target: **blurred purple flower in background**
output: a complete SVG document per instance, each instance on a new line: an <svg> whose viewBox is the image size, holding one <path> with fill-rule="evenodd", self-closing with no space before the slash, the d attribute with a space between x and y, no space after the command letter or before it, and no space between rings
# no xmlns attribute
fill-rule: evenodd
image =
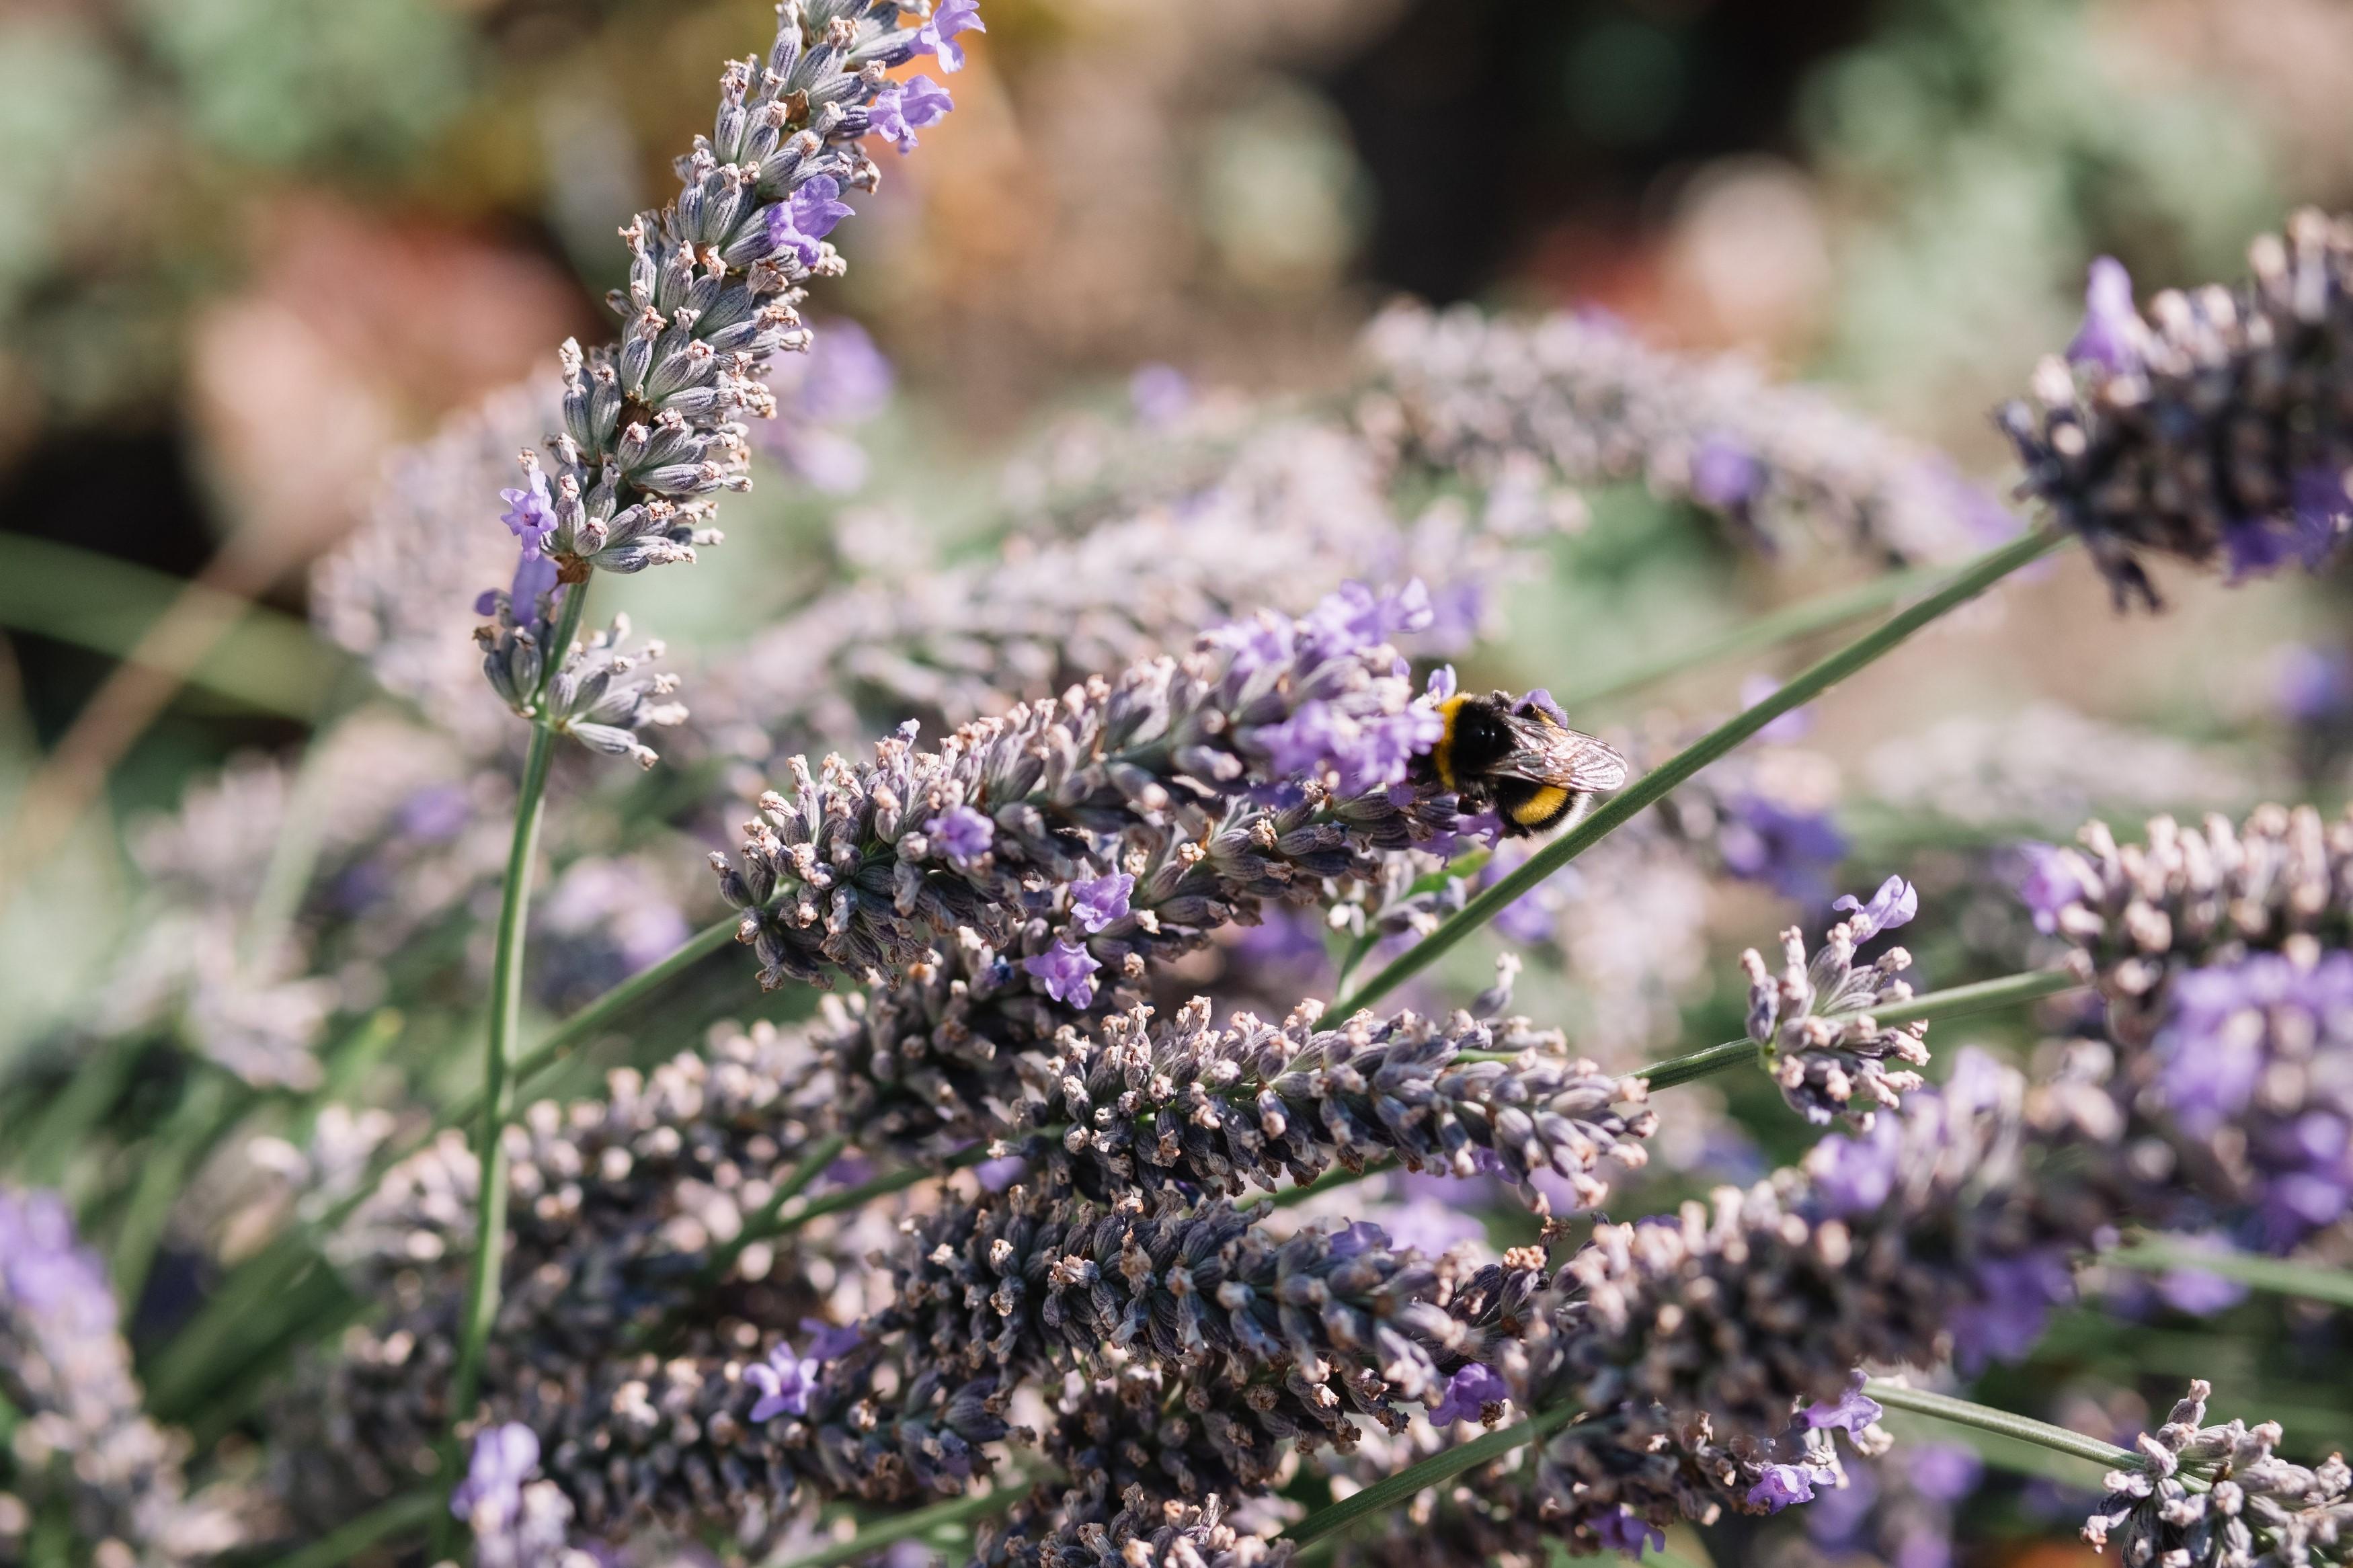
<svg viewBox="0 0 2353 1568"><path fill-rule="evenodd" d="M2126 268L2116 258L2102 256L2091 261L2087 274L2084 317L2077 333L2065 351L2069 361L2097 365L2112 374L2124 374L2138 369L2142 363L2141 342L2147 330L2136 307L2132 280Z"/></svg>

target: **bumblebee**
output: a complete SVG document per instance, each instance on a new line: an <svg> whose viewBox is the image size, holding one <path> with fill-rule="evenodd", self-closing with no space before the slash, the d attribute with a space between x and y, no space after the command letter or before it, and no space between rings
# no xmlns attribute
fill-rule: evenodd
<svg viewBox="0 0 2353 1568"><path fill-rule="evenodd" d="M1589 795L1622 786L1630 772L1626 760L1603 742L1568 728L1557 708L1541 692L1516 699L1498 689L1484 696L1456 695L1438 704L1445 731L1427 758L1441 785L1455 792L1468 809L1493 806L1506 837L1542 833L1561 822Z"/></svg>

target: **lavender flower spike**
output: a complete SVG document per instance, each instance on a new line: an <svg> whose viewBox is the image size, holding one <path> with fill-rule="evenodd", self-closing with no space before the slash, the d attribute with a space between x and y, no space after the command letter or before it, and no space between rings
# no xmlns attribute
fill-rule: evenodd
<svg viewBox="0 0 2353 1568"><path fill-rule="evenodd" d="M537 679L544 652L538 641L547 628L518 626L510 602L498 597L499 621L478 629L476 637L485 650L484 668L493 688L520 715L543 716L550 728L595 752L631 758L642 767L651 767L658 755L638 737L643 730L682 724L688 714L683 704L660 700L678 688L678 677L647 668L663 656L663 644L650 640L633 652L625 648L630 627L627 616L617 616L609 629L568 650L542 691Z"/></svg>
<svg viewBox="0 0 2353 1568"><path fill-rule="evenodd" d="M1744 952L1741 961L1749 984L1748 1033L1790 1107L1817 1125L1844 1118L1862 1130L1870 1128L1874 1106L1894 1109L1925 1080L1913 1068L1927 1063L1925 1022L1884 1029L1870 1016L1872 1007L1909 998L1911 988L1897 976L1910 965L1908 952L1891 947L1866 969L1854 967L1854 949L1860 942L1908 921L1916 909L1916 894L1901 878L1889 878L1867 906L1850 895L1838 900L1837 908L1852 911L1849 920L1832 927L1810 962L1797 927L1782 932L1783 963L1776 974L1754 948Z"/></svg>
<svg viewBox="0 0 2353 1568"><path fill-rule="evenodd" d="M2353 1535L2353 1472L2338 1454L2314 1469L2290 1463L2274 1454L2283 1432L2276 1423L2203 1425L2210 1384L2195 1379L2162 1426L2137 1438L2141 1467L2112 1471L2104 1479L2108 1491L2083 1528L2084 1539L2102 1552L2113 1542L2126 1568L2232 1568L2343 1562Z"/></svg>
<svg viewBox="0 0 2353 1568"><path fill-rule="evenodd" d="M2122 606L2137 597L2154 609L2158 597L2140 557L2154 553L2230 570L2234 580L2295 561L2315 570L2353 533L2353 500L2345 481L2353 462L2353 367L2344 353L2353 311L2353 225L2306 209L2291 216L2284 235L2263 235L2249 247L2253 279L2233 291L2218 286L2156 295L2145 323L2132 306L2129 279L2113 260L2094 263L2084 325L2065 359L2049 358L2033 374L2031 401L2012 402L1997 412L2027 471L2021 489L2082 537Z"/></svg>
<svg viewBox="0 0 2353 1568"><path fill-rule="evenodd" d="M1241 634L1210 638L1184 660L1158 658L959 730L928 752L902 734L881 741L870 765L828 758L818 777L794 758L795 798L765 794L736 864L713 856L723 894L743 915L739 935L761 959L763 984L817 980L834 965L864 976L902 973L951 931L1018 952L1055 1000L1083 1009L1094 995L1093 973L1122 982L1140 979L1145 952L1179 952L1261 900L1309 890L1301 879L1349 875L1366 850L1422 842L1454 819L1452 795L1406 780L1414 755L1436 741L1437 717L1405 679L1396 648L1356 619L1294 622L1266 617ZM1115 873L1134 878L1128 915L1102 923L1101 881ZM1070 902L1082 881L1091 889L1083 914Z"/></svg>

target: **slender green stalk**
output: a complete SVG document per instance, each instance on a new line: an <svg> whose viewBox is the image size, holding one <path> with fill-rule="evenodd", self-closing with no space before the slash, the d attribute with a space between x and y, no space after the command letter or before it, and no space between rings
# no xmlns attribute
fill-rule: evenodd
<svg viewBox="0 0 2353 1568"><path fill-rule="evenodd" d="M1042 1476L1008 1475L988 1491L960 1496L876 1521L849 1538L793 1557L771 1557L765 1568L833 1568L862 1559L897 1542L927 1534L934 1531L969 1525L1011 1508Z"/></svg>
<svg viewBox="0 0 2353 1568"><path fill-rule="evenodd" d="M1419 973L1576 858L1783 714L1801 706L1885 655L1918 630L1980 594L2011 573L2063 544L2067 534L2035 531L1988 552L1953 574L1944 587L1893 616L1878 627L1809 668L1762 700L1741 712L1622 791L1579 825L1558 837L1489 888L1331 1011L1345 1018Z"/></svg>
<svg viewBox="0 0 2353 1568"><path fill-rule="evenodd" d="M509 1070L512 1043L521 1027L523 946L528 916L529 886L554 735L546 727L535 725L526 757L493 953L491 1022L486 1048L483 1110L475 1142L480 1173L476 1248L459 1342L459 1354L453 1383L452 1419L463 1421L470 1413L478 1385L480 1363L498 1302L508 1195L503 1130L512 1112L513 1089Z"/></svg>
<svg viewBox="0 0 2353 1568"><path fill-rule="evenodd" d="M273 1568L337 1568L364 1550L403 1531L423 1524L443 1510L440 1492L428 1489L399 1495L315 1542L278 1560Z"/></svg>
<svg viewBox="0 0 2353 1568"><path fill-rule="evenodd" d="M446 1473L454 1476L459 1467L456 1427L470 1418L479 1391L480 1363L497 1312L507 1215L508 1187L504 1130L512 1114L515 1091L510 1070L522 1026L522 969L532 878L555 737L543 711L535 711L517 798L516 816L495 936L490 1021L476 1153L480 1171L477 1209L477 1241L464 1309L449 1409L452 1429L444 1445ZM549 679L566 656L585 609L587 585L584 581L566 589L547 643L536 699L543 700ZM442 1555L454 1531L450 1520L438 1518L435 1529L435 1553Z"/></svg>
<svg viewBox="0 0 2353 1568"><path fill-rule="evenodd" d="M1482 847L1465 852L1444 866L1416 879L1406 891L1407 898L1437 892L1451 881L1463 880L1466 884L1481 871L1493 858L1493 850ZM1345 989L1360 963L1377 944L1382 934L1376 929L1369 928L1351 942L1336 972L1335 990Z"/></svg>
<svg viewBox="0 0 2353 1568"><path fill-rule="evenodd" d="M1719 661L1731 659L1839 626L1877 611L1950 574L1951 566L1937 563L1886 574L1862 584L1810 598L1746 621L1719 636L1689 647L1631 665L1582 685L1571 685L1555 689L1555 698L1571 710L1600 703Z"/></svg>
<svg viewBox="0 0 2353 1568"><path fill-rule="evenodd" d="M1574 1406L1560 1406L1443 1450L1338 1502L1314 1511L1285 1532L1285 1538L1303 1546L1399 1505L1416 1494L1537 1440L1565 1426L1578 1413Z"/></svg>
<svg viewBox="0 0 2353 1568"><path fill-rule="evenodd" d="M701 930L672 952L648 968L612 987L554 1028L513 1065L518 1081L533 1077L606 1028L612 1020L708 955L724 947L736 936L737 918L732 915Z"/></svg>
<svg viewBox="0 0 2353 1568"><path fill-rule="evenodd" d="M1922 994L1904 1002L1873 1007L1870 1015L1882 1025L1898 1025L1921 1020L1948 1019L2015 1006L2086 986L2087 982L2065 968L2032 970L1988 981Z"/></svg>
<svg viewBox="0 0 2353 1568"><path fill-rule="evenodd" d="M2144 1272L2162 1272L2177 1268L2198 1270L2225 1278L2265 1292L2353 1307L2353 1271L2315 1264L2230 1252L2206 1251L2168 1237L2152 1235L2095 1258L2100 1264Z"/></svg>
<svg viewBox="0 0 2353 1568"><path fill-rule="evenodd" d="M2130 1450L2052 1425L1951 1396L1873 1378L1864 1384L1864 1393L1883 1405L1970 1426L2008 1438L2029 1442L2111 1468L2138 1468L2141 1459Z"/></svg>

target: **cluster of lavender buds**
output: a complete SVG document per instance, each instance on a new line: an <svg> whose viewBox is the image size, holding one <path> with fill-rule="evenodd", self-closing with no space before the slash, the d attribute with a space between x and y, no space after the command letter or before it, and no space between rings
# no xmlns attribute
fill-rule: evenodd
<svg viewBox="0 0 2353 1568"><path fill-rule="evenodd" d="M691 1301L787 1324L828 1310L821 1290L837 1277L821 1255L802 1256L786 1267L772 1244L744 1254L726 1283L707 1279L717 1249L737 1240L797 1162L810 1128L794 1113L802 1052L771 1030L721 1035L705 1052L685 1052L648 1074L616 1070L602 1100L534 1103L507 1131L510 1215L501 1310L482 1382L491 1407L505 1410L525 1385L571 1375L616 1344L653 1331ZM353 1332L316 1403L327 1411L328 1436L363 1493L380 1492L422 1459L447 1426L453 1333L466 1263L473 1245L479 1164L466 1140L452 1131L392 1168L344 1230L339 1247L358 1289L394 1305L388 1319ZM856 1248L889 1233L853 1223L823 1234Z"/></svg>
<svg viewBox="0 0 2353 1568"><path fill-rule="evenodd" d="M519 715L543 717L549 728L594 752L629 758L643 767L653 766L658 755L638 738L641 730L681 724L688 715L683 704L659 700L678 689L678 677L649 668L665 651L659 641L649 641L633 652L624 647L630 631L627 616L617 616L610 628L569 649L543 684L542 651L536 637L511 624L501 605L500 625L480 629L491 684Z"/></svg>
<svg viewBox="0 0 2353 1568"><path fill-rule="evenodd" d="M667 684L613 682L630 665L617 651L619 629L578 651L551 646L551 626L576 621L576 602L558 622L557 605L599 570L624 574L685 560L722 537L710 525L719 493L748 489L749 449L739 416L774 417L777 403L761 378L773 353L810 345L797 310L810 278L840 274L843 262L825 237L852 209L842 195L878 187L881 173L860 143L871 134L905 150L953 106L948 93L927 76L892 82L884 72L925 53L960 63L955 34L981 26L971 4L950 6L915 26L901 27L898 0L795 0L779 7L777 34L767 58L732 63L723 76L714 130L676 163L682 191L665 212L640 214L621 234L632 250L628 285L608 300L625 324L619 342L589 352L568 341L561 353L561 429L547 441L550 468L527 448L522 455L522 483L501 492L520 554L510 588L484 593L476 610L495 618L479 631L491 687L520 713L548 717L590 748L649 763L653 754L632 736L640 724L679 722L683 710L643 700Z"/></svg>
<svg viewBox="0 0 2353 1568"><path fill-rule="evenodd" d="M1733 360L1691 361L1649 348L1619 323L1593 313L1553 315L1527 324L1491 320L1467 309L1440 313L1407 305L1388 311L1364 339L1376 374L1356 410L1358 425L1404 463L1491 483L1532 468L1575 486L1636 479L1725 519L1739 533L1772 549L1803 542L1806 519L1818 519L1846 547L1902 562L1941 561L1976 552L2016 531L2001 504L1963 479L1943 457L1887 434L1804 389L1768 387L1752 366Z"/></svg>
<svg viewBox="0 0 2353 1568"><path fill-rule="evenodd" d="M2099 1551L2114 1543L2126 1568L2304 1568L2346 1562L2353 1553L2353 1471L2339 1454L2313 1469L2282 1459L2274 1452L2283 1435L2275 1423L2204 1425L2210 1384L2195 1380L2159 1428L2138 1437L2139 1467L2108 1473L2105 1495L2084 1525L2083 1537Z"/></svg>
<svg viewBox="0 0 2353 1568"><path fill-rule="evenodd" d="M1039 1484L1001 1519L986 1523L976 1534L975 1562L986 1568L1007 1568L1059 1561L1073 1543L1111 1527L1121 1510L1134 1508L1139 1499L1181 1506L1262 1496L1279 1484L1291 1468L1282 1451L1266 1443L1237 1443L1249 1433L1210 1404L1197 1411L1203 1400L1154 1368L1130 1362L1101 1378L1071 1374L1039 1437L1039 1454L1064 1479Z"/></svg>
<svg viewBox="0 0 2353 1568"><path fill-rule="evenodd" d="M24 1494L0 1514L55 1517L101 1568L195 1563L241 1544L246 1531L233 1506L219 1497L188 1498L182 1472L185 1438L158 1426L145 1415L128 1347L117 1331L116 1305L99 1258L78 1245L68 1209L57 1194L0 1188L0 1394L13 1409L14 1485ZM16 1542L0 1533L0 1555L14 1559Z"/></svg>
<svg viewBox="0 0 2353 1568"><path fill-rule="evenodd" d="M944 962L919 965L904 984L871 993L806 1034L818 1063L808 1101L870 1145L894 1142L909 1152L955 1140L987 1139L1097 1199L1170 1185L1238 1194L1390 1160L1447 1174L1494 1173L1522 1186L1544 1208L1533 1181L1556 1176L1587 1206L1603 1197L1602 1163L1639 1169L1654 1123L1640 1080L1611 1076L1568 1054L1564 1037L1519 1017L1455 1016L1444 1025L1406 1012L1385 1019L1366 1014L1322 1028L1317 1004L1301 1003L1279 1027L1241 1013L1217 1026L1208 999L1195 996L1155 1023L1146 1006L1066 1022L1024 992L998 999Z"/></svg>
<svg viewBox="0 0 2353 1568"><path fill-rule="evenodd" d="M1225 1520L1222 1500L1214 1493L1198 1505L1178 1502L1154 1503L1141 1488L1133 1488L1124 1496L1121 1510L1107 1521L1091 1520L1054 1531L1036 1542L1008 1542L992 1554L982 1554L976 1562L995 1568L1000 1563L1029 1568L1281 1568L1293 1557L1289 1544L1239 1531Z"/></svg>
<svg viewBox="0 0 2353 1568"><path fill-rule="evenodd" d="M2217 286L2157 294L2146 320L2136 307L2130 278L2113 258L2093 264L2083 329L2063 358L2046 359L2032 377L2033 403L2012 402L1999 416L2027 471L2020 493L2039 500L2084 540L2123 605L2137 596L2154 609L2158 595L2139 558L2143 552L2228 569L2234 580L2295 562L2316 568L2347 539L2353 514L2346 477L2353 466L2353 428L2347 426L2347 339L2353 331L2353 227L2309 209L2251 245L2252 280L2235 291Z"/></svg>
<svg viewBox="0 0 2353 1568"><path fill-rule="evenodd" d="M917 1228L902 1267L899 1300L878 1321L922 1348L932 1364L1014 1383L1054 1364L1097 1370L1113 1350L1146 1360L1164 1373L1228 1386L1203 1412L1217 1442L1246 1451L1301 1437L1353 1447L1358 1414L1395 1431L1405 1424L1398 1399L1440 1405L1456 1373L1497 1352L1496 1345L1542 1286L1541 1254L1474 1271L1394 1246L1379 1226L1360 1221L1335 1232L1307 1228L1279 1241L1223 1201L1193 1206L1172 1191L1149 1205L1103 1205L1018 1187L945 1212Z"/></svg>
<svg viewBox="0 0 2353 1568"><path fill-rule="evenodd" d="M568 1527L574 1510L558 1487L545 1480L534 1480L540 1451L537 1436L527 1426L512 1423L482 1430L474 1439L466 1477L451 1492L451 1513L466 1522L474 1539L476 1568L591 1568L596 1559L568 1545Z"/></svg>
<svg viewBox="0 0 2353 1568"><path fill-rule="evenodd" d="M1560 1549L1579 1556L1617 1550L1631 1558L1664 1544L1664 1529L1683 1521L1713 1524L1727 1513L1765 1514L1832 1492L1849 1473L1828 1429L1799 1424L1768 1451L1779 1458L1743 1457L1710 1437L1704 1423L1674 1423L1660 1409L1630 1406L1584 1416L1525 1452L1473 1469L1443 1493L1425 1495L1377 1530L1344 1544L1340 1560L1357 1568L1435 1568L1474 1562L1540 1565ZM1547 1331L1539 1329L1530 1353L1545 1354Z"/></svg>
<svg viewBox="0 0 2353 1568"><path fill-rule="evenodd" d="M1657 1403L1680 1418L1705 1415L1719 1441L1767 1440L1782 1431L1800 1400L1836 1405L1859 1365L1928 1365L1949 1351L1966 1366L2024 1352L2038 1335L2051 1308L2072 1294L2069 1259L2114 1218L2095 1194L2048 1170L2048 1147L2028 1139L2023 1079L1979 1053L1964 1052L1941 1093L1915 1092L1862 1135L1825 1139L1800 1171L1784 1171L1747 1190L1721 1189L1711 1204L1687 1203L1672 1223L1603 1226L1565 1269L1577 1290L1567 1299L1557 1354L1535 1359L1521 1385L1539 1408L1567 1396L1600 1410L1629 1401Z"/></svg>
<svg viewBox="0 0 2353 1568"><path fill-rule="evenodd" d="M1747 1033L1759 1047L1765 1066L1792 1109L1820 1126L1843 1117L1863 1131L1872 1127L1874 1106L1894 1109L1925 1080L1913 1068L1927 1063L1925 1021L1899 1028L1880 1026L1871 1015L1873 1007L1908 999L1912 990L1898 976L1911 962L1904 948L1889 948L1867 968L1854 966L1857 947L1909 921L1917 910L1917 893L1900 877L1890 877L1867 904L1853 896L1841 897L1834 906L1851 917L1831 928L1810 961L1798 928L1782 932L1783 965L1776 975L1755 948L1743 952L1741 962L1749 983Z"/></svg>
<svg viewBox="0 0 2353 1568"><path fill-rule="evenodd" d="M829 965L880 979L923 960L929 943L967 928L1014 960L1055 1001L1085 1009L1099 985L1142 979L1147 959L1198 947L1207 930L1352 871L1366 854L1426 840L1456 821L1452 796L1407 781L1443 727L1427 697L1415 697L1389 637L1429 615L1419 584L1392 594L1345 589L1298 622L1265 615L1211 635L1185 659L1159 658L957 731L931 751L903 734L881 741L869 765L828 758L818 779L794 759L795 799L765 794L735 863L712 856L723 897L744 914L738 937L756 952L764 985L823 979Z"/></svg>
<svg viewBox="0 0 2353 1568"><path fill-rule="evenodd" d="M2073 942L2107 1003L2108 1058L2089 1068L2113 1084L2123 1120L2112 1134L2137 1151L2128 1164L2157 1179L2186 1184L2253 1244L2283 1250L2340 1217L2353 1203L2353 815L2328 825L2313 810L2264 807L2238 827L2219 816L2194 829L2161 817L2149 822L2146 845L2119 846L2103 823L2087 825L2076 847L2040 849L2023 894L2042 926Z"/></svg>

